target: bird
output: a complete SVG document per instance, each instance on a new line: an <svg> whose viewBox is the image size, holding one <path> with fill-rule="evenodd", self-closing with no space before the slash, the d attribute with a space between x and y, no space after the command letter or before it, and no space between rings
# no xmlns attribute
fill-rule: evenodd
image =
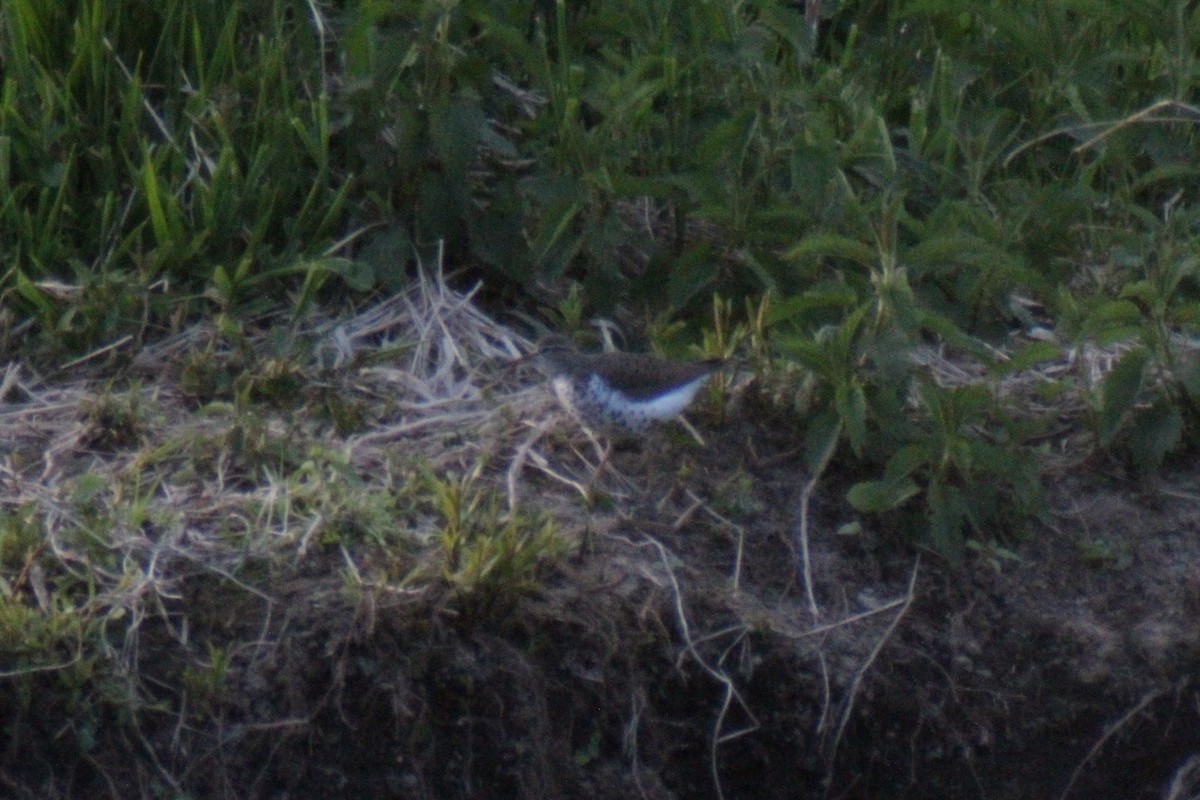
<svg viewBox="0 0 1200 800"><path fill-rule="evenodd" d="M539 339L530 357L548 377L561 404L586 427L605 434L640 435L654 422L672 419L678 416L691 404L700 388L725 362L721 359L679 362L646 355L614 351L595 353L582 352L566 337L554 334Z"/></svg>

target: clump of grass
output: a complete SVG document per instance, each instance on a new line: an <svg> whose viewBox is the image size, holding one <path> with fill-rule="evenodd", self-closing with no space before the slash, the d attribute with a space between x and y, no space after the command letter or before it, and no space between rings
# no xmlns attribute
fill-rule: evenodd
<svg viewBox="0 0 1200 800"><path fill-rule="evenodd" d="M148 12L125 3L84 2L72 9L19 0L5 6L0 44L9 82L0 111L4 191L9 200L0 210L5 262L12 265L0 283L5 298L37 321L42 344L57 352L88 349L131 330L142 336L183 311L176 294L156 291L167 283L197 294L210 286L227 300L241 302L279 270L303 261L332 236L347 183L330 169L328 99L321 81L323 22L308 3L222 2L201 7L174 1ZM55 281L80 288L71 298L51 291ZM298 11L310 24L291 25L284 20Z"/></svg>
<svg viewBox="0 0 1200 800"><path fill-rule="evenodd" d="M464 616L475 617L492 613L511 605L522 596L541 588L541 575L565 553L566 544L552 519L537 512L503 511L500 496L480 487L481 464L459 478L426 475L426 483L440 517L440 531L437 537L440 548L440 572Z"/></svg>
<svg viewBox="0 0 1200 800"><path fill-rule="evenodd" d="M88 404L81 438L86 447L102 451L132 448L138 444L144 432L146 411L142 409L141 386L136 382L120 397L109 391Z"/></svg>

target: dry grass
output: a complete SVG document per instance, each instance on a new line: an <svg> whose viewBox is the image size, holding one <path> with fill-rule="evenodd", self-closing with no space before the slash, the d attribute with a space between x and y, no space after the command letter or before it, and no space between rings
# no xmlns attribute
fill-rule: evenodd
<svg viewBox="0 0 1200 800"><path fill-rule="evenodd" d="M277 474L235 475L228 470L237 448L222 441L250 416L264 442L281 439L297 456L314 447L339 456L355 471L365 475L403 460L423 460L436 470L465 469L481 459L497 458L512 447L529 415L547 412L546 397L535 387L524 386L510 363L529 342L479 313L468 294L453 291L438 277L423 276L413 289L339 323L313 320L291 335L299 350L303 340L316 342L305 356L287 356L298 387L294 396L265 396L255 403L241 403L232 391L204 403L185 382L188 359L208 359L207 371L231 370L235 378L269 370L277 330L264 327L233 343L209 325L198 326L137 353L119 388L84 369L72 380L46 383L15 362L6 365L0 385L0 437L6 444L1 502L12 509L30 504L51 506L67 484L82 475L101 476L110 487L120 486L135 476L157 487L149 505L184 513L177 526L194 543L207 538L212 520L233 507L261 504L283 491ZM318 407L324 392L335 392L343 404L357 411L358 430L343 436ZM189 447L212 446L216 461L208 474L179 469ZM275 540L291 538L280 519L262 537Z"/></svg>

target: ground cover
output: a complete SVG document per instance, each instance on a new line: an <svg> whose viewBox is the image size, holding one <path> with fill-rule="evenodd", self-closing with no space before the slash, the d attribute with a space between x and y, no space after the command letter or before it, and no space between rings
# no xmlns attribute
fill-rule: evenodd
<svg viewBox="0 0 1200 800"><path fill-rule="evenodd" d="M479 312L468 297L430 277L401 297L343 320L313 320L306 357L280 362L269 329L247 330L237 344L206 328L144 351L127 387L105 386L101 372L52 385L10 366L0 421L6 443L3 526L6 786L17 797L150 796L641 797L1159 796L1190 797L1197 707L1191 672L1197 659L1196 498L1185 470L1148 490L1101 466L1055 482L1035 537L1011 551L982 552L966 567L856 528L836 472L812 484L799 425L769 404L749 371L694 414L704 446L679 429L601 457L540 382L512 361L527 341ZM262 383L214 390L215 377L237 365Z"/></svg>
<svg viewBox="0 0 1200 800"><path fill-rule="evenodd" d="M0 7L0 781L18 797L578 797L1196 797L1195 454L1199 414L1195 60L1200 13L1187 3L896 3L412 2L11 0ZM608 453L564 418L520 356L545 324L594 345L614 331L634 348L731 360L693 415L699 439L673 426Z"/></svg>

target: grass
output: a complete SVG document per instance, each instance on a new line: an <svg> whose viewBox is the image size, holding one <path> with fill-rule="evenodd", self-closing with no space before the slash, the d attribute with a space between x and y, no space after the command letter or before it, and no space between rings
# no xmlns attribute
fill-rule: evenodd
<svg viewBox="0 0 1200 800"><path fill-rule="evenodd" d="M432 595L465 616L492 616L537 592L567 550L554 518L520 504L524 468L590 495L587 476L557 472L485 399L506 382L488 364L516 355L518 336L487 313L550 317L574 329L598 315L629 319L667 351L747 359L763 406L803 434L810 479L831 482L870 528L955 559L1006 550L1041 508L1042 472L1107 452L1145 475L1196 446L1200 383L1194 336L1200 313L1196 81L1200 13L1181 2L1137 8L1117 1L828 3L816 37L794 3L593 2L218 0L209 3L9 0L0 9L0 351L8 472L19 477L0 505L0 670L20 686L7 711L29 722L48 683L67 693L66 725L83 750L113 715L132 739L169 685L216 717L235 654L219 638L193 647L166 609L198 573L220 585L203 628L216 631L221 603L251 604L307 557L319 559L361 597ZM135 654L148 619L182 647L150 687ZM466 297L432 273L449 266L486 289Z"/></svg>
<svg viewBox="0 0 1200 800"><path fill-rule="evenodd" d="M908 510L908 533L947 552L995 527L965 511L999 479L1009 487L984 506L1035 507L1037 481L1028 446L1046 426L991 391L948 389L913 364L922 339L935 336L1002 377L1087 347L1134 343L1110 378L1083 384L1095 445L1123 452L1144 472L1194 441L1199 374L1180 348L1197 319L1194 187L1193 14L1179 2L1167 16L1113 2L1096 3L1081 26L1070 4L846 3L826 11L818 38L791 5L685 7L670 3L370 3L328 7L294 0L164 4L148 17L122 3L78 2L68 8L17 0L3 10L0 48L7 75L0 110L0 255L4 350L61 370L95 358L120 370L140 348L211 318L221 334L187 355L184 386L198 402L293 403L303 372L287 346L288 328L314 307L405 287L412 265L436 258L471 269L497 292L522 290L560 310L568 327L615 307L640 308L644 326L666 343L681 331L671 320L703 323L711 297L726 297L705 352L726 357L748 342L759 365L796 364L765 376L800 388L769 391L805 415L816 472L829 465L861 476L848 498L864 514ZM255 365L216 358L217 348L244 349L248 320L286 308L291 319L274 322L282 352ZM1003 341L1012 323L1035 325L1057 334L1011 348ZM327 410L347 432L366 420L329 392Z"/></svg>
<svg viewBox="0 0 1200 800"><path fill-rule="evenodd" d="M1120 344L1124 357L1102 380L1082 375L1086 425L1097 447L1115 450L1145 473L1194 442L1200 377L1185 351L1198 316L1195 204L1194 12L1177 2L1168 15L1097 2L1081 25L1071 4L846 3L827 10L816 39L800 10L786 4L686 7L669 2L588 4L398 2L327 6L292 0L164 4L148 17L122 2L59 6L16 0L3 9L0 48L6 76L0 107L0 291L4 352L64 371L91 360L124 370L140 349L211 318L219 334L187 354L183 385L196 401L286 405L300 397L303 373L288 330L313 309L404 288L414 265L442 258L485 279L493 293L526 292L577 328L594 313L630 307L664 344L711 318L709 356L750 350L777 400L803 413L817 473L827 466L859 476L848 498L864 514L901 513L910 536L950 553L971 537L994 537L996 513L967 509L1037 506L1035 442L1051 423L997 395L996 380L1088 347ZM946 387L917 365L921 343L934 336L995 375L992 388ZM282 312L273 322L279 352L253 364L218 352L243 352L251 321ZM325 407L346 433L368 421L332 391ZM1056 336L1011 340L1012 323ZM137 434L113 423L95 441Z"/></svg>
<svg viewBox="0 0 1200 800"><path fill-rule="evenodd" d="M429 635L430 621L448 620L465 629L505 624L527 599L543 593L567 549L557 522L542 511L507 504L493 461L522 429L518 418L488 402L484 392L510 391L516 375L504 364L516 348L508 336L440 280L428 279L398 298L337 323L338 341L368 362L401 342L405 366L364 367L355 385L338 388L343 404L356 403L372 423L345 433L325 412L325 393L314 389L291 390L286 404L273 393L250 391L276 372L279 344L272 329L240 336L236 346L222 346L217 330L199 331L185 341L166 339L141 351L127 381L96 394L90 376L50 390L19 374L7 390L34 400L4 408L0 424L11 447L0 527L0 653L7 752L70 761L89 752L98 766L76 780L99 791L112 776L114 751L161 759L146 791L181 791L176 780L208 759L184 762L158 739L165 713L189 731L218 730L239 699L237 684L249 666L284 655L289 612L282 599L299 592L317 619L353 625L357 604L402 603L420 621L413 642ZM177 358L197 343L208 337L211 369L232 376L223 389L199 399L191 386L192 367ZM323 369L317 353L293 351L301 387L313 387ZM55 786L71 782L52 771L23 779ZM453 436L452 425L469 420L474 436ZM543 395L527 391L513 402L545 403ZM333 330L325 320L304 331ZM54 735L41 726L53 719Z"/></svg>

